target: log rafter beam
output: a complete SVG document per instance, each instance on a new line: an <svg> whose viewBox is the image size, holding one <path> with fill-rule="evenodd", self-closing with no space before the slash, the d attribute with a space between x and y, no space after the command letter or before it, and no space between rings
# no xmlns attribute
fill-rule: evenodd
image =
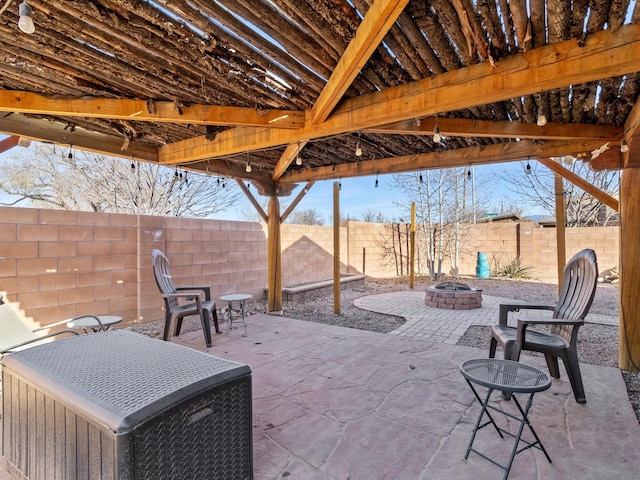
<svg viewBox="0 0 640 480"><path fill-rule="evenodd" d="M408 120L500 101L533 93L640 71L640 57L636 54L640 47L640 25L632 24L618 28L615 33L608 30L597 32L586 38L583 46L574 39L528 51L505 58L494 68L487 62L362 96L344 100L323 124L313 125L308 116L304 129L290 130L241 127L222 132L213 143L201 136L161 147L159 153L161 163L182 163L210 157L221 156L258 148L266 148L376 127L394 122Z"/></svg>

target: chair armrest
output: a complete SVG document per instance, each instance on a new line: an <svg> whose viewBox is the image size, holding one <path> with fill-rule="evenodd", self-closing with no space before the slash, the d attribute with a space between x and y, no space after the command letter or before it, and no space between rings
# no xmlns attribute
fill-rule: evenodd
<svg viewBox="0 0 640 480"><path fill-rule="evenodd" d="M584 320L551 319L518 319L517 324L517 334L514 355L516 362L519 358L520 352L525 340L526 330L529 325L584 325Z"/></svg>
<svg viewBox="0 0 640 480"><path fill-rule="evenodd" d="M499 325L507 325L508 315L509 312L518 312L522 309L537 310L547 310L552 311L556 308L553 306L540 304L522 303L515 303L511 304L499 304Z"/></svg>
<svg viewBox="0 0 640 480"><path fill-rule="evenodd" d="M182 287L176 287L176 291L199 290L203 292L204 292L205 297L206 302L207 301L211 300L210 286L184 286Z"/></svg>
<svg viewBox="0 0 640 480"><path fill-rule="evenodd" d="M529 325L583 325L585 320L555 319L518 319L518 324Z"/></svg>
<svg viewBox="0 0 640 480"><path fill-rule="evenodd" d="M198 311L201 311L202 308L200 295L196 293L185 294L181 294L175 293L177 294L162 294L163 297L168 298L168 297L181 298L188 300L195 300L197 307Z"/></svg>
<svg viewBox="0 0 640 480"><path fill-rule="evenodd" d="M68 334L79 335L79 333L75 331L71 330L64 330L56 332L29 340L13 346L8 349L0 351L0 354L10 353L15 349L24 346L41 341L41 340L63 334Z"/></svg>
<svg viewBox="0 0 640 480"><path fill-rule="evenodd" d="M188 293L190 294L183 293L179 294L178 293L174 294L162 294L163 297L168 298L172 297L174 298L195 299L199 299L200 295L196 293Z"/></svg>

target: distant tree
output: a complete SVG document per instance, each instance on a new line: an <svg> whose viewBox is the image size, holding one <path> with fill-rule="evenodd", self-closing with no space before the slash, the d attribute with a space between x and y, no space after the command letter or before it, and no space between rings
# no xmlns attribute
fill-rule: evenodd
<svg viewBox="0 0 640 480"><path fill-rule="evenodd" d="M65 150L51 146L41 144L7 158L0 184L0 189L15 198L11 205L30 201L33 206L68 210L168 216L207 217L225 210L237 202L241 193L234 182L180 169L170 168L146 162L138 162L86 152Z"/></svg>
<svg viewBox="0 0 640 480"><path fill-rule="evenodd" d="M417 243L417 257L418 271L428 271L431 279L435 279L443 274L443 263L446 252L450 252L450 257L454 259L453 272L457 271L460 240L465 231L459 225L473 222L479 212L486 208L487 200L486 195L477 195L476 191L485 181L476 182L475 173L471 168L466 169L444 169L393 175L392 187L404 193L405 201L397 205L404 209L403 218L410 218L410 204L416 202L417 224L422 244ZM400 223L404 223L400 218Z"/></svg>
<svg viewBox="0 0 640 480"><path fill-rule="evenodd" d="M377 212L370 210L366 210L365 212L361 213L360 217L361 221L365 222L376 223L387 223L388 221L382 212Z"/></svg>
<svg viewBox="0 0 640 480"><path fill-rule="evenodd" d="M239 208L239 215L244 221L255 222L262 222L264 221L262 217L253 205L247 202L242 204ZM268 208L269 198L261 196L256 196L256 200L261 207L264 212L268 212ZM281 205L281 211L285 209L281 203Z"/></svg>
<svg viewBox="0 0 640 480"><path fill-rule="evenodd" d="M522 165L521 173L504 171L502 176L506 181L509 190L520 199L521 204L542 208L550 216L555 215L555 197L554 172L534 161L529 161L530 173L526 173L526 165ZM606 208L604 204L572 183L563 179L563 191L566 204L566 226L572 227L585 226L606 225L616 213ZM619 192L619 180L617 172L604 171L600 172L593 171L587 162L578 161L563 164L568 169L597 188L618 199Z"/></svg>
<svg viewBox="0 0 640 480"><path fill-rule="evenodd" d="M305 209L303 210L294 210L288 218L286 223L296 224L301 225L324 225L324 220L321 215L317 210L313 209Z"/></svg>
<svg viewBox="0 0 640 480"><path fill-rule="evenodd" d="M521 203L520 205L513 203L500 202L500 215L516 215L521 218L524 213L524 208Z"/></svg>

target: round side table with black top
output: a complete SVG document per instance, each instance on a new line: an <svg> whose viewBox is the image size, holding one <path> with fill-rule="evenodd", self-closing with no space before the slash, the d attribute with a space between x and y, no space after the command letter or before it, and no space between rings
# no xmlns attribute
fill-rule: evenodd
<svg viewBox="0 0 640 480"><path fill-rule="evenodd" d="M530 422L528 416L535 393L549 389L551 385L551 379L546 373L532 366L509 360L490 358L467 360L460 365L460 371L469 385L478 401L482 406L464 457L465 461L471 451L506 471L502 480L507 479L516 454L530 448L536 448L542 451L551 464L551 459ZM478 430L492 424L502 439L504 434L515 438L508 464L503 465L490 458L472 447ZM493 390L498 390L504 393L509 393L521 416L514 415L488 403ZM489 409L498 412L519 422L518 433L514 434L499 427L490 414ZM536 441L529 442L521 438L526 424ZM515 393L529 393L524 410L516 397ZM488 389L483 401L473 384L482 386ZM487 422L480 424L483 418L486 413L488 418ZM520 443L524 443L524 447L519 448Z"/></svg>

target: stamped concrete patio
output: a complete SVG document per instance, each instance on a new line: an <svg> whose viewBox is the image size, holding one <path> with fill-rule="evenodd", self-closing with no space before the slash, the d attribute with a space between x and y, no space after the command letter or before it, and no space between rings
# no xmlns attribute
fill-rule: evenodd
<svg viewBox="0 0 640 480"><path fill-rule="evenodd" d="M487 356L484 350L429 341L421 338L381 334L260 314L249 317L248 337L236 330L214 337L214 346L207 350L211 354L249 364L253 370L254 456L255 478L261 480L286 478L334 480L502 479L501 469L472 453L467 461L462 459L480 408L459 371L459 364L467 359ZM540 451L531 449L517 455L509 478L513 480L608 479L637 479L640 471L640 451L636 448L640 429L627 396L624 382L618 369L582 364L588 404L576 405L566 377L554 381L550 390L535 395L530 419L554 462L550 465ZM479 432L475 446L504 463L510 450L510 439L501 440L493 430L487 428ZM202 332L194 332L177 339L181 343L203 351ZM522 361L545 369L544 359L523 355ZM513 405L495 394L493 401L515 410ZM502 425L510 423L500 417Z"/></svg>
<svg viewBox="0 0 640 480"><path fill-rule="evenodd" d="M429 340L420 335L381 334L260 314L248 317L248 336L238 329L214 337L213 348L205 349L201 330L185 334L173 341L212 354L252 366L254 470L256 480L294 479L299 480L379 480L502 479L502 470L472 453L467 461L462 459L480 408L459 371L461 361L486 356L486 351ZM637 479L640 471L640 450L636 449L640 431L619 369L582 364L588 404L576 405L565 375L547 391L536 394L529 418L554 462L550 465L540 451L531 449L517 455L509 478L513 480L566 480ZM481 429L474 446L504 463L512 446L509 438L501 440L492 428ZM368 299L388 303L397 313L410 294ZM521 361L544 368L543 358L523 356ZM496 392L492 401L514 411L513 402L504 402ZM493 308L489 302L475 313L480 318ZM502 426L513 429L515 423L493 415ZM439 321L457 322L442 312L438 312ZM417 319L413 324L413 331L422 330ZM423 322L429 322L432 316L423 315ZM0 480L10 478L2 470Z"/></svg>

